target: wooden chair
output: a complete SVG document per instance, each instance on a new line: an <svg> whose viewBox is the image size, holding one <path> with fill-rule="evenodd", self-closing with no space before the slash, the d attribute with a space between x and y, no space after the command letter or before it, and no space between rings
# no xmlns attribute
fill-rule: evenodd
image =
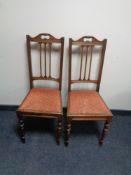
<svg viewBox="0 0 131 175"><path fill-rule="evenodd" d="M85 36L77 40L69 39L69 72L68 93L68 97L67 116L66 131L66 135L65 144L68 145L70 136L71 128L72 121L94 121L105 120L105 124L104 127L99 143L100 144L102 145L105 136L108 130L109 126L109 124L112 120L112 114L104 102L102 98L99 93L100 83L101 81L102 71L107 40L105 39L102 41L97 40L95 37L89 36ZM74 85L77 83L84 83L84 85L95 85L95 89L91 90L91 86L89 90L72 90L72 85ZM93 74L92 67L92 62L95 63L93 62L97 61L97 66L95 66L97 74L95 72L93 76L90 74ZM72 78L73 74L73 72L74 72L79 75L76 79L76 77ZM77 62L81 63L79 64L73 64L73 58L74 60L78 59ZM98 77L94 78L93 77L94 75ZM76 66L74 65L78 65L78 67ZM72 71L73 67L74 71ZM99 57L96 56L99 55Z"/></svg>
<svg viewBox="0 0 131 175"><path fill-rule="evenodd" d="M58 39L51 35L46 33L42 33L34 37L32 37L28 35L26 36L27 40L27 46L28 60L29 70L30 86L30 90L29 92L19 107L17 111L17 114L19 122L19 131L22 142L25 142L25 130L24 119L27 118L31 117L42 118L56 118L58 123L57 126L57 137L56 139L58 144L60 141L61 130L62 124L62 114L63 116L62 107L61 95L62 77L63 56L64 44L64 39L63 37L59 39ZM54 88L54 86L49 88L47 86L46 88L42 86L42 88L35 87L34 84L37 80L41 83L41 80L46 83L49 81L51 82L55 82L58 86L58 88ZM37 69L39 66L39 73L36 77L33 72L33 63L32 59L34 52L39 52L37 56L36 55L34 56L37 61L39 60L39 65L37 65ZM54 58L55 60L58 55L59 65L58 63L57 67L58 72L57 73L59 77L53 76L52 69L54 66L52 62ZM55 56L53 54L54 52Z"/></svg>

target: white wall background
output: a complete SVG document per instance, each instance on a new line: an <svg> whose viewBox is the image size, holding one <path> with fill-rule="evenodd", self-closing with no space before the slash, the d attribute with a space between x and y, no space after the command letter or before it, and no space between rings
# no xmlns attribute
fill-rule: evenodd
<svg viewBox="0 0 131 175"><path fill-rule="evenodd" d="M131 110L131 0L107 0L109 1L101 0L36 0L0 0L0 104L8 104L15 105L20 103L26 94L29 88L28 70L26 52L26 40L25 35L28 34L34 36L42 32L47 32L57 37L65 36L64 74L63 75L63 105L66 106L67 84L67 64L68 54L67 56L68 40L69 37L76 39L84 35L94 35L99 39L108 38L105 62L104 66L100 92L107 104L112 109L120 109Z"/></svg>

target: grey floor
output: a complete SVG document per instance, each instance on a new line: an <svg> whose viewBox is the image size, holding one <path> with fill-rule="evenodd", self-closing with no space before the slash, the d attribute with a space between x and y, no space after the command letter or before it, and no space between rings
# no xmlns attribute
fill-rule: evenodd
<svg viewBox="0 0 131 175"><path fill-rule="evenodd" d="M61 144L58 146L55 141L55 135L54 131L55 125L55 120L32 120L26 121L27 132L26 135L26 143L22 144L17 134L17 121L15 111L0 111L0 175L130 175L131 173L131 115L119 114L114 114L113 122L112 122L109 133L105 140L104 144L101 148L98 144L98 139L103 126L103 122L74 122L72 128L72 133L69 147L65 147L64 144L63 137L61 140Z"/></svg>

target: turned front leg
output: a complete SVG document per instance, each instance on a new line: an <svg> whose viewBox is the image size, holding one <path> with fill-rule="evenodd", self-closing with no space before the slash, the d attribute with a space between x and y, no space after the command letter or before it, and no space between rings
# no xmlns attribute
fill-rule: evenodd
<svg viewBox="0 0 131 175"><path fill-rule="evenodd" d="M65 137L66 141L65 139L65 145L68 146L69 145L69 141L71 132L71 119L67 119L66 128L66 139Z"/></svg>
<svg viewBox="0 0 131 175"><path fill-rule="evenodd" d="M56 140L58 144L60 144L60 140L62 129L62 117L59 117L57 123L57 133Z"/></svg>
<svg viewBox="0 0 131 175"><path fill-rule="evenodd" d="M107 134L109 129L110 121L106 121L104 125L104 126L101 137L99 143L101 145L102 145Z"/></svg>
<svg viewBox="0 0 131 175"><path fill-rule="evenodd" d="M23 117L19 116L18 115L19 125L19 131L20 137L22 142L25 143L25 126Z"/></svg>

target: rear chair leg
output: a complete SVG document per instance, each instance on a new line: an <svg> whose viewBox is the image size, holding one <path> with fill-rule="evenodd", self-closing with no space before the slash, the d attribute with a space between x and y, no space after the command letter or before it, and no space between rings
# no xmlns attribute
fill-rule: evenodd
<svg viewBox="0 0 131 175"><path fill-rule="evenodd" d="M23 117L19 116L18 115L19 125L19 132L20 138L23 143L25 143L25 128L24 121Z"/></svg>
<svg viewBox="0 0 131 175"><path fill-rule="evenodd" d="M67 119L66 128L66 132L65 145L68 146L69 145L69 141L71 132L71 119Z"/></svg>
<svg viewBox="0 0 131 175"><path fill-rule="evenodd" d="M60 140L62 129L62 117L59 117L57 123L57 133L56 140L58 144L60 144Z"/></svg>
<svg viewBox="0 0 131 175"><path fill-rule="evenodd" d="M110 122L108 121L106 121L104 125L104 126L101 137L99 143L101 146L103 144L105 136L106 136L109 129Z"/></svg>

